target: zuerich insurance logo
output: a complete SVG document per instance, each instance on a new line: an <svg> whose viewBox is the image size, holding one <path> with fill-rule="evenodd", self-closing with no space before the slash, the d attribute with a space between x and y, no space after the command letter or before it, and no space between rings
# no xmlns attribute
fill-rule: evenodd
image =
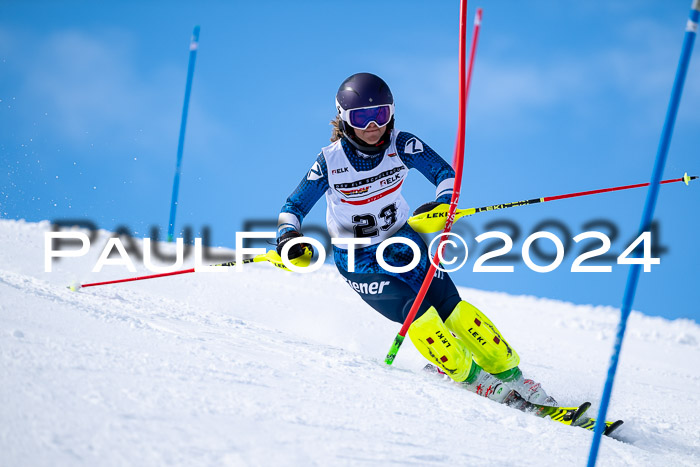
<svg viewBox="0 0 700 467"><path fill-rule="evenodd" d="M158 245L157 231L154 239L148 237L142 239L142 247L122 229L111 235L101 247L96 245L97 229L88 229L89 235L80 229L61 230L65 223L45 233L45 272L52 272L53 262L63 258L77 258L87 255L92 248L100 248L100 253L91 272L100 272L105 265L125 267L129 272L136 272L135 262L141 262L149 271L157 273L174 271L182 268L185 259L194 252L195 272L222 272L234 265L237 272L241 272L245 263L267 261L282 269L302 273L310 273L319 269L326 260L326 246L314 237L299 237L287 242L278 256L275 249L245 246L252 241L268 241L276 239L276 232L245 231L236 233L233 258L213 255L208 240L210 233L206 228L204 238L176 239L174 256L163 254ZM643 232L624 246L624 250L617 255L611 254L611 238L604 233L593 229L563 240L555 233L543 230L531 233L523 242L519 252L514 252L514 239L507 233L495 230L485 232L468 239L473 243L488 245L476 258L471 266L472 272L514 272L513 260L522 260L529 269L539 273L548 273L560 268L566 255L571 252L573 243L588 245L574 259L569 267L571 272L612 272L613 264L622 265L638 264L648 273L652 265L660 265L659 246L654 244L654 231L658 231L658 225L651 230ZM415 268L421 260L421 247L410 239L403 237L391 237L380 242L376 249L376 261L386 271L393 273L405 273ZM454 272L465 267L470 256L468 242L457 232L436 235L429 244L428 253L430 261L439 271ZM331 238L330 243L348 250L349 266L354 267L355 250L372 244L371 238ZM395 244L405 244L413 253L411 261L401 266L387 264L386 249ZM311 245L311 249L301 258L290 260L288 256L289 249L296 244ZM169 266L155 265L154 257L161 263L168 262ZM226 262L211 264L217 260Z"/></svg>

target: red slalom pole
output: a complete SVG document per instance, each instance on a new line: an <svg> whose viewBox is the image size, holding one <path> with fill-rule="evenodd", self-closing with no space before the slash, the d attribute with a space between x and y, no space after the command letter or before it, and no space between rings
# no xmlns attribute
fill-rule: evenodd
<svg viewBox="0 0 700 467"><path fill-rule="evenodd" d="M472 47L469 60L468 73L465 73L466 43L466 20L467 0L461 0L460 5L459 80L459 106L457 139L453 161L455 173L455 182L446 224L442 235L449 233L452 226L460 194L465 144L466 114L468 92L470 84L477 41L481 23L482 9L477 9L473 36ZM415 300L403 325L393 342L391 347L385 359L385 364L392 364L418 311L431 284L439 259L440 248L438 248L425 278Z"/></svg>
<svg viewBox="0 0 700 467"><path fill-rule="evenodd" d="M471 84L471 80L475 55L478 42L478 38L481 24L482 14L482 8L477 8L474 21L474 27L471 46L466 79L465 98L464 119L466 119L466 103L468 99ZM463 135L461 143L461 151L457 146L453 158L453 165L455 168L459 165L460 169L460 173L455 177L459 177L459 182L455 179L455 185L458 193L461 186L461 178L462 174L461 168L463 163L464 151L464 137ZM463 127L459 127L464 129L466 126L466 120L464 120ZM465 135L463 130L460 134ZM459 134L457 145L459 145ZM457 194L457 199L459 198L459 194ZM459 118L463 118L461 114ZM455 192L453 190L453 198Z"/></svg>

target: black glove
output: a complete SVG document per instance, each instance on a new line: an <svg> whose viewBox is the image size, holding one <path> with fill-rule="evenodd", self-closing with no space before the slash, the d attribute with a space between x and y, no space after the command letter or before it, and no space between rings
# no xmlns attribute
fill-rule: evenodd
<svg viewBox="0 0 700 467"><path fill-rule="evenodd" d="M301 233L295 230L291 230L281 235L277 240L277 244L276 249L277 253L281 256L283 247L287 242L295 238L304 236ZM297 243L290 248L288 254L289 261L297 258L303 256L305 248L309 248L313 250L311 246L307 244L301 243Z"/></svg>
<svg viewBox="0 0 700 467"><path fill-rule="evenodd" d="M441 203L437 201L430 201L432 202L425 203L417 208L413 213L413 217L414 216L428 212L432 210L436 207L442 204L447 204L445 203Z"/></svg>

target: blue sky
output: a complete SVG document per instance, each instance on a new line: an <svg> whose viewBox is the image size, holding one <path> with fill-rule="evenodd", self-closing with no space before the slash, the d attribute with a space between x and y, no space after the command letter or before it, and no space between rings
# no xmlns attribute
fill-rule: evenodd
<svg viewBox="0 0 700 467"><path fill-rule="evenodd" d="M199 24L201 32L186 139L176 227L192 226L197 237L209 225L215 245L231 246L245 219L276 219L279 208L329 140L334 95L342 79L358 71L376 72L390 84L396 100L397 128L415 133L451 162L457 122L458 2L86 2L8 1L0 10L0 218L31 220L89 219L105 230L125 226L137 236L145 236L153 225L166 232L191 32ZM470 26L477 6L484 7L484 16L468 111L466 160L460 207L471 207L649 181L682 41L690 1L471 2L468 10ZM656 209L661 244L668 249L658 266L642 276L633 308L655 316L700 318L700 252L698 248L700 184L663 186ZM482 214L456 224L468 240L494 226L510 234L503 222L515 223L522 232L512 251L519 254L523 239L545 220L564 224L572 237L586 230L585 225L601 219L620 229L610 251L619 255L635 235L647 190L640 189ZM471 273L471 268L480 252L473 240L468 266L452 276L458 285L619 307L628 267L613 264L613 273L574 274L569 269L581 246L573 245L556 272L538 275L516 260L514 273ZM700 58L693 54L664 178L700 173ZM434 188L416 171L403 191L412 208L433 198ZM326 203L321 200L305 223L324 225ZM551 230L565 241L565 232Z"/></svg>

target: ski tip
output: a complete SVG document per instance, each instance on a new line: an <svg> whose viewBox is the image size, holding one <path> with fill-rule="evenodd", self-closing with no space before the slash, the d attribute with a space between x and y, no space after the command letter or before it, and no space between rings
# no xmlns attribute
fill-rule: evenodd
<svg viewBox="0 0 700 467"><path fill-rule="evenodd" d="M605 428L602 435L609 436L615 431L624 423L623 420L618 420L614 422L610 421L605 421ZM577 425L582 428L586 429L594 432L597 420L593 418L590 418L581 424Z"/></svg>
<svg viewBox="0 0 700 467"><path fill-rule="evenodd" d="M623 420L618 420L616 421L606 425L607 426L603 433L605 436L609 436L616 430L624 423Z"/></svg>
<svg viewBox="0 0 700 467"><path fill-rule="evenodd" d="M575 424L578 419L590 408L591 404L590 402L584 402L584 403L580 405L577 411L576 411L572 417L570 424Z"/></svg>

